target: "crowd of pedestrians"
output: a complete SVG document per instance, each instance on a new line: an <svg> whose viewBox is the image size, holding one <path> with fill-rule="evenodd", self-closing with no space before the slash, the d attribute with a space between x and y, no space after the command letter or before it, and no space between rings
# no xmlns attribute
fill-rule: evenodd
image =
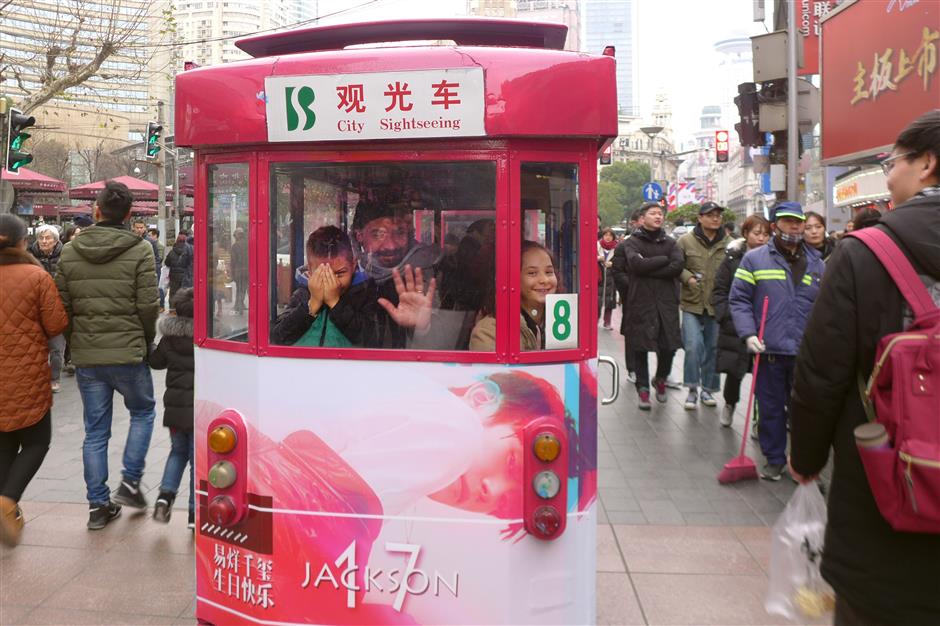
<svg viewBox="0 0 940 626"><path fill-rule="evenodd" d="M711 202L702 205L695 226L664 232L661 205L648 202L632 215L629 233L614 249L610 267L623 307L622 325L628 377L635 382L639 410L651 410L651 390L659 402L666 402L666 383L677 348L684 348L685 409L717 405L721 372L725 376L720 426L732 426L743 377L755 359L759 360L756 388L756 433L764 459L759 476L774 482L788 475L799 484L815 481L833 453L834 467L828 489L828 519L821 573L836 591L835 625L940 624L940 596L935 569L940 560L940 436L935 388L940 382L940 346L933 335L940 326L940 216L940 108L914 121L900 134L890 156L882 161L893 209L885 214L870 208L858 212L842 234L827 234L825 217L788 200L773 206L767 219L753 214L741 224L741 237L735 240L722 226L723 208ZM880 365L889 363L890 336L922 342L912 368L880 375L877 392L919 399L869 402L878 351ZM863 457L856 427L888 424L886 436L874 449L880 464ZM884 254L891 266L911 266L911 277L902 287L880 260ZM887 237L897 250L875 255L869 237ZM658 369L649 377L648 352L656 352ZM765 301L767 310L764 332L760 335ZM908 528L897 522L903 508ZM599 244L598 264L606 265ZM864 228L865 241L855 237Z"/></svg>

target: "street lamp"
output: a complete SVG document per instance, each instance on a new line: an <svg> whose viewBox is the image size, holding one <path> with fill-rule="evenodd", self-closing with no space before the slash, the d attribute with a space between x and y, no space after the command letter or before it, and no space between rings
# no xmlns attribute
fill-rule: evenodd
<svg viewBox="0 0 940 626"><path fill-rule="evenodd" d="M657 135L665 128L661 126L648 126L646 127L641 127L640 130L649 137L650 143L650 181L651 183L655 181L653 171L654 152L653 147L653 138Z"/></svg>

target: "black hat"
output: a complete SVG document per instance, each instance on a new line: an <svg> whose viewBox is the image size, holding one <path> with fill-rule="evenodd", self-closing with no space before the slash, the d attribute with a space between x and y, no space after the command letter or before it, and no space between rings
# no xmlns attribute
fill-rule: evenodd
<svg viewBox="0 0 940 626"><path fill-rule="evenodd" d="M361 230L365 225L374 220L385 217L410 217L410 208L406 205L398 203L390 203L379 201L373 201L362 199L357 204L352 226L352 230Z"/></svg>
<svg viewBox="0 0 940 626"><path fill-rule="evenodd" d="M699 215L704 215L716 210L723 212L724 208L712 201L709 201L702 204L699 210Z"/></svg>
<svg viewBox="0 0 940 626"><path fill-rule="evenodd" d="M81 228L86 228L92 226L94 222L90 217L83 215L77 215L73 220L74 226Z"/></svg>

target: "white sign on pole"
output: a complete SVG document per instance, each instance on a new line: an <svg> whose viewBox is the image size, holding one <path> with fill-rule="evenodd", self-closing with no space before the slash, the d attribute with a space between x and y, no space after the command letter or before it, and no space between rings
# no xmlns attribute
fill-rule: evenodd
<svg viewBox="0 0 940 626"><path fill-rule="evenodd" d="M484 78L482 68L458 68L451 69L330 75L275 76L265 78L267 130L269 142L332 141L442 137L485 136L484 117Z"/></svg>
<svg viewBox="0 0 940 626"><path fill-rule="evenodd" d="M546 298L545 349L566 349L578 347L578 294L548 294Z"/></svg>

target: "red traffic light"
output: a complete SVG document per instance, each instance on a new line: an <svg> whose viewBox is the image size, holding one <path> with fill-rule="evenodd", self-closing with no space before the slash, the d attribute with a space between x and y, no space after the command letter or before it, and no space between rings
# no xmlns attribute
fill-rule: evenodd
<svg viewBox="0 0 940 626"><path fill-rule="evenodd" d="M715 132L715 140L716 162L727 162L729 159L729 134L727 130L719 130Z"/></svg>

